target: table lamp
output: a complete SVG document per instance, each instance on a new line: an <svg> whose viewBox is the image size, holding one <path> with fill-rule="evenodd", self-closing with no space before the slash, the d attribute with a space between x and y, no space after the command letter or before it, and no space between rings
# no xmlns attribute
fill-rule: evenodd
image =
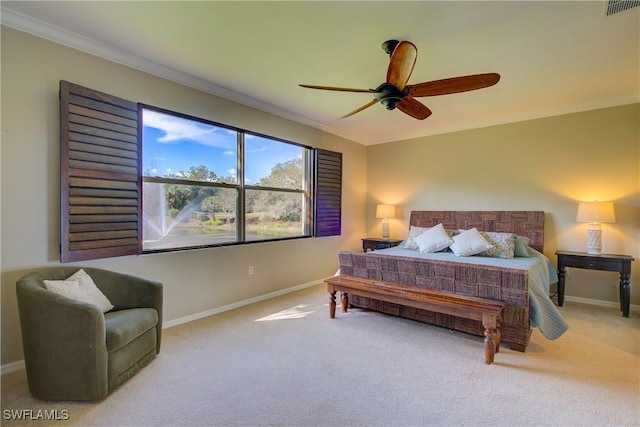
<svg viewBox="0 0 640 427"><path fill-rule="evenodd" d="M602 249L602 236L601 223L615 223L615 217L614 206L612 202L594 202L579 202L577 216L577 222L589 222L588 230L587 253L592 254L600 254Z"/></svg>
<svg viewBox="0 0 640 427"><path fill-rule="evenodd" d="M387 239L389 238L389 225L388 218L391 218L395 217L395 205L383 204L378 204L376 211L376 218L383 218L382 225L382 238Z"/></svg>

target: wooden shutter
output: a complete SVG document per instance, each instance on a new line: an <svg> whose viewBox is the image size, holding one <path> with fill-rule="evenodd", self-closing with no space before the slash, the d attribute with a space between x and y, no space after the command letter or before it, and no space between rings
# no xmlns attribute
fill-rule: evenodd
<svg viewBox="0 0 640 427"><path fill-rule="evenodd" d="M139 171L141 167L137 103L118 98L61 80L60 84L61 178L61 263L135 254L139 252L141 232L141 186Z"/></svg>
<svg viewBox="0 0 640 427"><path fill-rule="evenodd" d="M317 237L339 235L341 234L341 201L342 179L342 153L335 152L319 149L315 149L315 198L314 221L314 235Z"/></svg>

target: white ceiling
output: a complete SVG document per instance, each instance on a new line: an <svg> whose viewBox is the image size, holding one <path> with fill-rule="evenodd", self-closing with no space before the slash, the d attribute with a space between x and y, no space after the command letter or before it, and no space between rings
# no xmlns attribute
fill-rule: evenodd
<svg viewBox="0 0 640 427"><path fill-rule="evenodd" d="M24 2L2 1L2 24L15 28L244 104L368 145L624 104L640 102L640 7L606 17L604 1L498 1L494 2L422 1L403 2L393 1L290 1L110 2ZM298 83L373 89L385 80L389 58L380 46L387 39L409 40L418 47L418 60L408 84L470 74L496 72L502 76L498 85L477 91L419 99L434 112L422 122L397 111L388 111L378 104L345 120L338 118L373 99L370 94L320 91L300 88Z"/></svg>

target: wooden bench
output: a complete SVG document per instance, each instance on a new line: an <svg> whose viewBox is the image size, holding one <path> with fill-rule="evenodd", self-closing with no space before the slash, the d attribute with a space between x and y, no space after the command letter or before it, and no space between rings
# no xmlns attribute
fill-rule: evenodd
<svg viewBox="0 0 640 427"><path fill-rule="evenodd" d="M499 301L453 294L387 282L345 275L338 275L325 280L330 297L330 318L335 318L336 304L336 292L342 292L342 312L346 312L349 304L348 297L350 293L361 296L445 314L481 321L485 329L484 336L485 364L493 363L495 353L499 351L501 337L500 330L500 324L506 303Z"/></svg>

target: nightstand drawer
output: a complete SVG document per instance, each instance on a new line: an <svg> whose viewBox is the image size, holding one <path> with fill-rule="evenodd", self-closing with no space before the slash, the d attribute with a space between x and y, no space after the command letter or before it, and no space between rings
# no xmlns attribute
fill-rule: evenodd
<svg viewBox="0 0 640 427"><path fill-rule="evenodd" d="M565 257L564 262L564 267L569 267L587 269L597 270L612 271L621 271L621 262L617 261L595 259L583 258Z"/></svg>
<svg viewBox="0 0 640 427"><path fill-rule="evenodd" d="M367 250L373 250L371 251L390 248L398 245L403 241L398 239L391 239L369 238L362 239L363 245L363 251L367 253Z"/></svg>

